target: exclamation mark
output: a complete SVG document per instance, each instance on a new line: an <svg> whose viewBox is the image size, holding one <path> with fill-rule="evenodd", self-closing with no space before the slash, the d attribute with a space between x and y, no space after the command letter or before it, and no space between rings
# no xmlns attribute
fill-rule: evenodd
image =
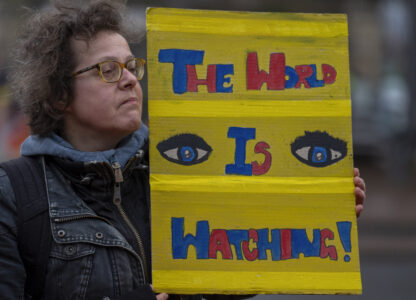
<svg viewBox="0 0 416 300"><path fill-rule="evenodd" d="M351 236L350 238L351 230L351 222L345 221L343 222L337 222L337 225L340 238L345 251L346 252L350 253L351 251ZM350 255L346 254L344 257L344 262L349 262L351 258L350 259Z"/></svg>

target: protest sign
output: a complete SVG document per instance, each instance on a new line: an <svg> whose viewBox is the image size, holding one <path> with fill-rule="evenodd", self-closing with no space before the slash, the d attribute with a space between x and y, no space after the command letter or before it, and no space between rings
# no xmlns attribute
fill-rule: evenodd
<svg viewBox="0 0 416 300"><path fill-rule="evenodd" d="M180 294L205 293L243 294L264 293L335 293L356 294L361 292L361 283L354 195L347 23L345 15L321 14L260 13L151 8L147 12L147 22L151 187L153 284L158 291Z"/></svg>

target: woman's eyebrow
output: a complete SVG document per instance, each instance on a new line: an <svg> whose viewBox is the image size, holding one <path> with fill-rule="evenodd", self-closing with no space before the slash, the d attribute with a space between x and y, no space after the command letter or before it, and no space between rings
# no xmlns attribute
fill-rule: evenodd
<svg viewBox="0 0 416 300"><path fill-rule="evenodd" d="M125 62L129 60L130 59L136 57L132 54L131 54L127 56L126 56L124 60L120 61L119 60L119 58L114 56L107 56L101 57L97 60L100 62L108 60L117 61L121 62Z"/></svg>

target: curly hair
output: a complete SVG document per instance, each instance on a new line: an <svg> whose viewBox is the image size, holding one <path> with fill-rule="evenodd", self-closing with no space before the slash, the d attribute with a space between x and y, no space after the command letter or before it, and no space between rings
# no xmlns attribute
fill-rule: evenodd
<svg viewBox="0 0 416 300"><path fill-rule="evenodd" d="M73 80L72 75L75 65L75 57L70 45L71 38L89 41L101 31L111 31L119 33L128 39L131 33L123 23L125 19L123 12L124 5L119 2L101 0L91 2L83 7L70 7L60 3L54 3L55 9L34 13L29 20L24 28L20 39L14 50L14 66L11 76L11 86L14 95L19 102L23 111L28 118L28 124L33 134L44 136L54 132L60 132L63 126L63 119L66 107L70 105L73 99Z"/></svg>

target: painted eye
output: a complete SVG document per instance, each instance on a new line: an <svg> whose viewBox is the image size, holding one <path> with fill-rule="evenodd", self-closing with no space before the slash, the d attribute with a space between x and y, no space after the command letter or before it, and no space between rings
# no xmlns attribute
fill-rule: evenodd
<svg viewBox="0 0 416 300"><path fill-rule="evenodd" d="M194 134L180 134L171 137L168 139L161 142L157 145L157 149L164 158L171 162L187 166L197 164L207 160L212 150L212 149L202 138Z"/></svg>
<svg viewBox="0 0 416 300"><path fill-rule="evenodd" d="M313 132L305 131L305 136L297 137L291 145L292 154L301 162L313 167L324 167L335 163L343 159L347 153L347 143L340 139L333 137L326 132L317 131Z"/></svg>

